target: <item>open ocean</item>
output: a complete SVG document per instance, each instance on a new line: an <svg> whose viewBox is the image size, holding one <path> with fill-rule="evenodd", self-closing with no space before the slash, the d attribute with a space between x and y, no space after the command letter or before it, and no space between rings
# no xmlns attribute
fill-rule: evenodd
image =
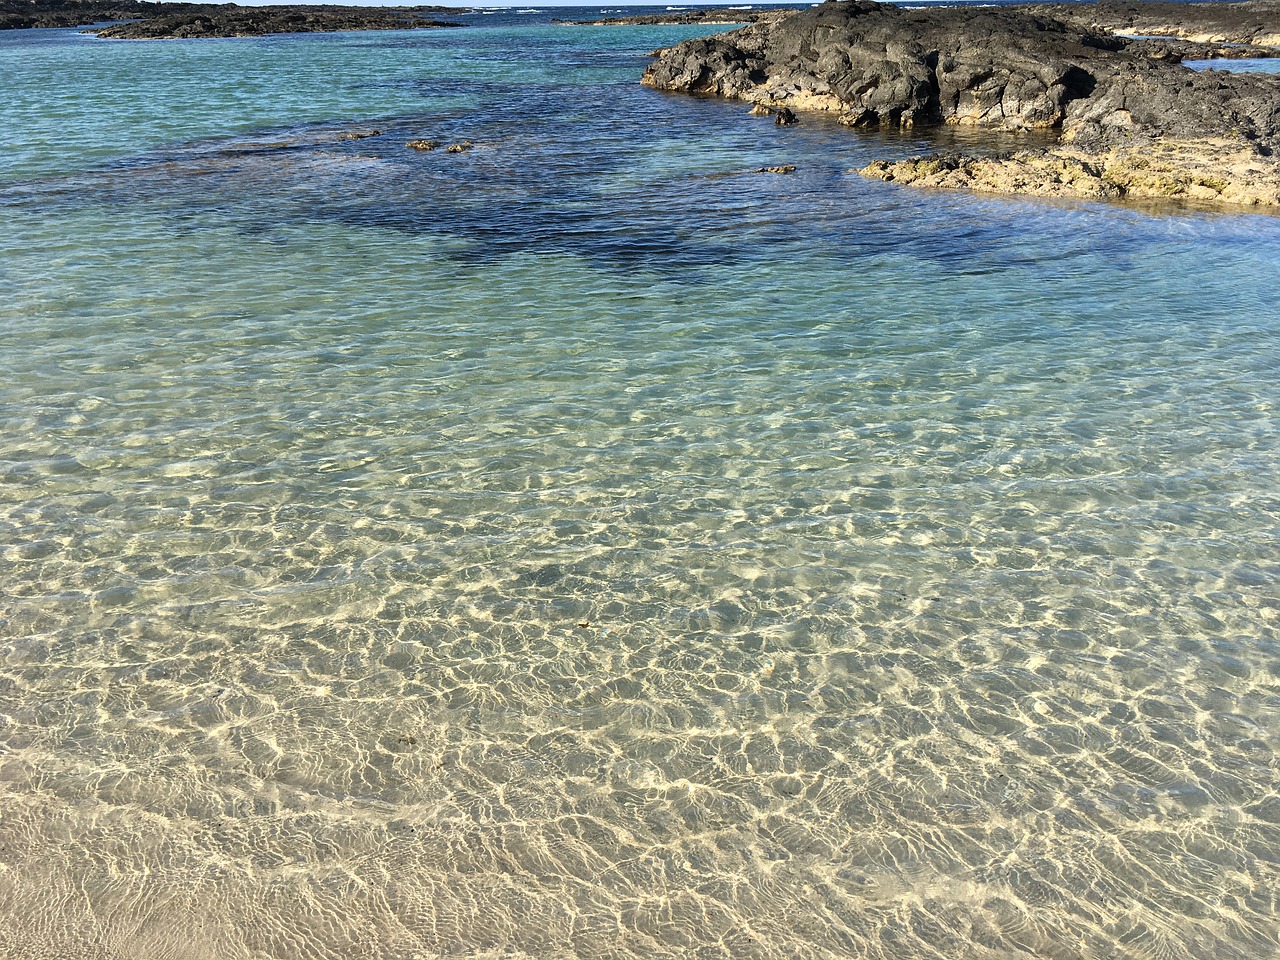
<svg viewBox="0 0 1280 960"><path fill-rule="evenodd" d="M4 960L425 960L440 958L981 958L985 960L1265 960L1280 950L1280 216L909 191L854 174L867 161L956 143L957 132L858 133L817 116L783 129L733 103L663 94L637 84L652 49L722 27L566 27L550 21L589 10L472 13L466 30L129 43L55 30L0 33L0 949ZM475 143L465 154L407 150L412 137Z"/></svg>

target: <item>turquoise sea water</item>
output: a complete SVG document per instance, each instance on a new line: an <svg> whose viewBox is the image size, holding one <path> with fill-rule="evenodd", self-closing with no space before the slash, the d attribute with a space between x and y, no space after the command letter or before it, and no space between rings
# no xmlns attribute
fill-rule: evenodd
<svg viewBox="0 0 1280 960"><path fill-rule="evenodd" d="M1261 216L910 192L851 174L868 160L932 146L927 138L859 134L815 118L781 129L733 104L663 95L637 86L649 50L695 33L689 28L576 28L478 15L471 30L141 44L100 42L66 30L0 34L0 760L0 937L5 958L704 957L1246 958L1275 957L1280 890L1280 313L1275 302L1280 220ZM463 154L406 150L414 137L475 143ZM789 177L752 171L793 163Z"/></svg>
<svg viewBox="0 0 1280 960"><path fill-rule="evenodd" d="M1266 59L1248 59L1228 61L1215 60L1201 61L1186 61L1187 65L1193 69L1200 70L1216 70L1239 71L1258 73L1280 73L1280 58L1270 58Z"/></svg>

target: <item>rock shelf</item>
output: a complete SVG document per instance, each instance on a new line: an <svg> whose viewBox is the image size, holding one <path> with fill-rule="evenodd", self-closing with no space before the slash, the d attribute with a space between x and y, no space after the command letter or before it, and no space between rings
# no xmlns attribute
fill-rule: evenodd
<svg viewBox="0 0 1280 960"><path fill-rule="evenodd" d="M434 19L434 15L463 13L467 11L443 7L367 7L324 5L289 5L258 7L244 7L232 4L203 5L174 12L162 12L141 20L116 24L93 31L100 37L112 39L178 39L261 36L270 34L459 27L461 23Z"/></svg>
<svg viewBox="0 0 1280 960"><path fill-rule="evenodd" d="M1280 17L1275 0L1238 4L1183 5L1170 3L1110 5L1124 14L1102 16L1087 6L970 7L914 10L859 0L830 0L822 6L718 36L691 40L658 52L641 82L659 89L737 99L778 110L827 111L852 127L960 125L1051 134L1055 143L992 156L962 154L875 161L858 172L868 176L911 185L1085 198L1172 198L1198 202L1280 208L1280 75L1191 71L1179 62L1188 52L1212 52L1203 45L1171 48L1166 41L1116 36L1115 28L1162 22L1183 8L1185 35L1271 40ZM1250 53L1264 56L1278 52L1248 40ZM1209 30L1210 22L1237 29ZM1217 8L1236 7L1229 17Z"/></svg>

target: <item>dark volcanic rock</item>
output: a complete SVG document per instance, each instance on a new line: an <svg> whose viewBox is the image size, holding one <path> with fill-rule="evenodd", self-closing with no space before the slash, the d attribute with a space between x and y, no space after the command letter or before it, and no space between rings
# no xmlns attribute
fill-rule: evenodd
<svg viewBox="0 0 1280 960"><path fill-rule="evenodd" d="M867 174L939 185L1071 195L1156 195L1280 205L1280 172L1274 151L1280 147L1280 77L1193 72L1177 64L1177 51L1153 51L1149 41L1128 40L1034 12L1037 8L963 8L916 10L854 0L828 3L769 25L750 26L730 34L689 41L658 53L642 81L656 88L735 98L770 107L832 111L851 126L957 124L1016 131L1044 130L1060 135L1059 145L1044 152L1053 161L1037 166L1034 152L984 160L982 164L926 158L913 168L868 168ZM1001 168L1017 174L1002 180Z"/></svg>
<svg viewBox="0 0 1280 960"><path fill-rule="evenodd" d="M144 2L140 0L0 0L0 29L46 28L79 26L99 22L151 17L164 13L195 12L207 8L207 4Z"/></svg>
<svg viewBox="0 0 1280 960"><path fill-rule="evenodd" d="M404 29L464 26L460 23L431 19L430 14L455 14L467 11L461 9L441 7L368 7L321 5L296 5L260 7L245 7L229 4L182 5L184 9L173 12L166 11L139 21L118 24L94 31L101 37L115 39L177 39L258 36L271 34Z"/></svg>
<svg viewBox="0 0 1280 960"><path fill-rule="evenodd" d="M1280 48L1228 43L1186 40L1173 38L1144 36L1139 38L1126 38L1125 50L1153 59L1173 63L1180 63L1186 60L1245 59L1263 59L1280 58Z"/></svg>
<svg viewBox="0 0 1280 960"><path fill-rule="evenodd" d="M962 8L922 11L868 2L830 2L814 10L798 13L770 27L750 27L732 34L690 41L662 52L647 72L643 82L664 89L715 94L765 103L837 111L855 123L905 125L949 120L1014 129L1060 125L1067 102L1091 94L1098 81L1083 65L1098 59L1098 53L1123 50L1123 40L1076 32L1049 18L988 8Z"/></svg>
<svg viewBox="0 0 1280 960"><path fill-rule="evenodd" d="M1176 2L1126 2L1122 0L1102 0L1102 2L1086 4L1053 4L1035 5L1034 10L1101 32L1151 36L1167 36L1212 43L1231 43L1280 47L1280 0L1251 0L1247 2L1180 3Z"/></svg>
<svg viewBox="0 0 1280 960"><path fill-rule="evenodd" d="M579 26L652 25L694 25L703 24L716 25L747 24L765 21L771 22L795 11L796 7L755 10L727 7L719 7L710 9L675 11L659 14L614 17L591 20L574 20L554 19L553 22Z"/></svg>

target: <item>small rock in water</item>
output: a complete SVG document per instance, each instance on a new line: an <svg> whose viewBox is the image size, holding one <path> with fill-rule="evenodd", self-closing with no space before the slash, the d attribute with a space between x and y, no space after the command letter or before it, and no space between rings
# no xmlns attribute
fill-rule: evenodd
<svg viewBox="0 0 1280 960"><path fill-rule="evenodd" d="M446 152L451 153L459 153L468 151L473 148L473 144L470 140L465 140L460 142L448 145L446 148Z"/></svg>
<svg viewBox="0 0 1280 960"><path fill-rule="evenodd" d="M787 164L759 168L755 172L760 173L783 174L789 174L793 172L797 169L795 165Z"/></svg>
<svg viewBox="0 0 1280 960"><path fill-rule="evenodd" d="M421 151L431 151L436 149L440 146L439 142L427 139L414 139L406 142L406 147Z"/></svg>
<svg viewBox="0 0 1280 960"><path fill-rule="evenodd" d="M751 116L771 116L774 112L773 108L762 104L756 104L748 111Z"/></svg>
<svg viewBox="0 0 1280 960"><path fill-rule="evenodd" d="M777 109L774 120L776 125L791 125L797 123L798 119L792 110L785 107Z"/></svg>
<svg viewBox="0 0 1280 960"><path fill-rule="evenodd" d="M862 109L854 109L839 116L836 121L843 125L858 128L878 126L879 120L878 115L873 111L864 108Z"/></svg>
<svg viewBox="0 0 1280 960"><path fill-rule="evenodd" d="M338 138L341 141L355 141L377 136L381 134L381 130L373 130L371 131L347 131L340 134Z"/></svg>

